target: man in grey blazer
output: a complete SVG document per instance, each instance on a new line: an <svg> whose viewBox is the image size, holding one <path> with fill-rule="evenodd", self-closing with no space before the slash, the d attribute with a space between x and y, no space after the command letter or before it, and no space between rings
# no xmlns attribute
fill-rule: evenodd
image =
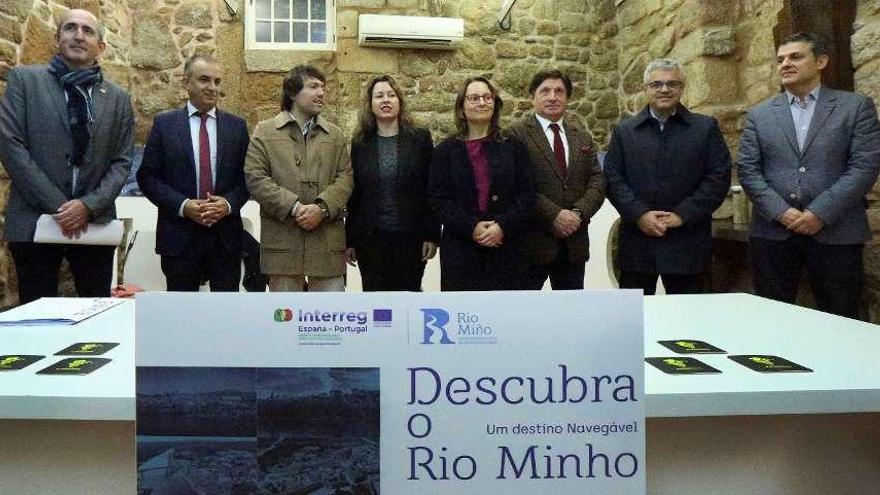
<svg viewBox="0 0 880 495"><path fill-rule="evenodd" d="M572 90L571 78L559 70L551 69L536 73L528 88L534 112L526 115L511 128L512 133L528 147L537 194L536 206L525 234L524 250L529 266L527 287L539 291L549 277L553 290L579 290L584 288L585 263L589 257L589 243L587 226L604 201L604 180L597 160L595 147L589 134L567 115L567 102Z"/></svg>
<svg viewBox="0 0 880 495"><path fill-rule="evenodd" d="M848 92L834 90L821 85L821 74L829 59L826 47L815 35L799 33L784 39L777 50L777 62L784 93L750 110L742 136L738 160L739 179L755 207L750 234L750 247L756 294L781 301L794 302L801 274L806 270L819 310L858 319L863 277L862 251L865 242L871 236L865 211L865 195L873 187L880 169L880 129L874 104L869 98Z"/></svg>
<svg viewBox="0 0 880 495"><path fill-rule="evenodd" d="M57 295L58 270L63 259L68 259L78 295L91 297L110 296L114 247L71 244L45 244L33 242L36 223L41 214L51 214L66 237L74 241L87 229L89 223L106 223L115 218L114 202L126 179L131 164L133 118L129 95L119 87L104 80L96 60L104 50L103 30L97 18L88 11L76 9L62 13L56 34L57 54L47 66L22 66L14 68L7 76L7 87L0 109L0 159L13 183L7 208L4 236L9 245L18 274L20 303L27 303L40 297Z"/></svg>

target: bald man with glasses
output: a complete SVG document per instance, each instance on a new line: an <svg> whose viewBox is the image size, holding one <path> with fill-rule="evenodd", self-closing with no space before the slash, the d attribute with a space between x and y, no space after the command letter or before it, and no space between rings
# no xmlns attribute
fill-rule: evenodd
<svg viewBox="0 0 880 495"><path fill-rule="evenodd" d="M614 131L604 167L608 198L621 214L617 263L621 273L620 288L642 288L647 295L654 294L658 277L662 280L667 293L673 294L705 292L704 275L711 263L711 215L726 196L730 184L731 170L730 155L715 118L691 112L680 102L685 83L684 72L679 62L669 59L658 59L648 64L644 74L645 91L649 104L639 113L619 123Z"/></svg>

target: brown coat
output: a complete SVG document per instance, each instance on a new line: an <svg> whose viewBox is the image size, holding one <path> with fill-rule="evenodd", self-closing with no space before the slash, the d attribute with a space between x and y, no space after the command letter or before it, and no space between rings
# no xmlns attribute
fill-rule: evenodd
<svg viewBox="0 0 880 495"><path fill-rule="evenodd" d="M261 271L269 275L301 275L327 277L344 275L345 270L345 237L342 214L353 187L353 181L347 142L339 128L319 116L307 139L303 138L300 125L284 110L273 118L260 122L254 131L245 162L245 173L248 190L261 207ZM306 231L297 226L289 213L297 201L307 205L315 202L322 199L330 209L330 218L325 220L314 231Z"/></svg>
<svg viewBox="0 0 880 495"><path fill-rule="evenodd" d="M512 127L511 132L527 145L532 165L537 196L536 207L530 220L526 235L524 251L530 264L550 264L556 257L560 242L553 234L553 222L561 209L576 209L581 212L583 220L580 228L566 239L570 263L580 263L589 259L589 242L587 227L590 219L602 205L605 197L603 176L597 159L595 146L590 137L575 121L567 117L562 119L569 150L567 174L564 178L559 173L551 146L534 113L530 113Z"/></svg>

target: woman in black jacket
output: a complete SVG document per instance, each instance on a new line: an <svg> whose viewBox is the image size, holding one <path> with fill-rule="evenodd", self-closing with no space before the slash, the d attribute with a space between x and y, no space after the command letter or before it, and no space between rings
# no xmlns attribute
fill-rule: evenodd
<svg viewBox="0 0 880 495"><path fill-rule="evenodd" d="M385 75L374 78L368 84L359 118L358 128L352 141L351 158L354 175L354 189L349 201L346 225L349 264L360 267L363 291L419 291L426 262L436 254L440 231L439 223L434 220L428 207L426 190L433 148L431 137L427 130L414 127L409 119L402 93L392 76Z"/></svg>
<svg viewBox="0 0 880 495"><path fill-rule="evenodd" d="M528 152L525 144L505 134L499 125L503 101L487 79L475 76L465 81L457 96L454 109L457 133L437 146L432 164L428 193L431 207L443 225L440 253L441 269L441 291L527 289L526 264L521 249L521 234L534 207L535 195Z"/></svg>

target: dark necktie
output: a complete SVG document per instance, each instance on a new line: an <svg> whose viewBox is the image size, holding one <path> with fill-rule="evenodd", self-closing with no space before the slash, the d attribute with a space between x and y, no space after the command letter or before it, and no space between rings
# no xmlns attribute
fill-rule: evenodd
<svg viewBox="0 0 880 495"><path fill-rule="evenodd" d="M553 131L554 137L553 146L553 150L558 169L561 177L565 178L567 171L564 145L560 133L560 129L557 123L551 123L549 127Z"/></svg>
<svg viewBox="0 0 880 495"><path fill-rule="evenodd" d="M207 113L200 113L199 115L201 120L199 136L199 199L206 199L212 191L213 187L212 174L210 156L210 145L206 122L209 116Z"/></svg>

